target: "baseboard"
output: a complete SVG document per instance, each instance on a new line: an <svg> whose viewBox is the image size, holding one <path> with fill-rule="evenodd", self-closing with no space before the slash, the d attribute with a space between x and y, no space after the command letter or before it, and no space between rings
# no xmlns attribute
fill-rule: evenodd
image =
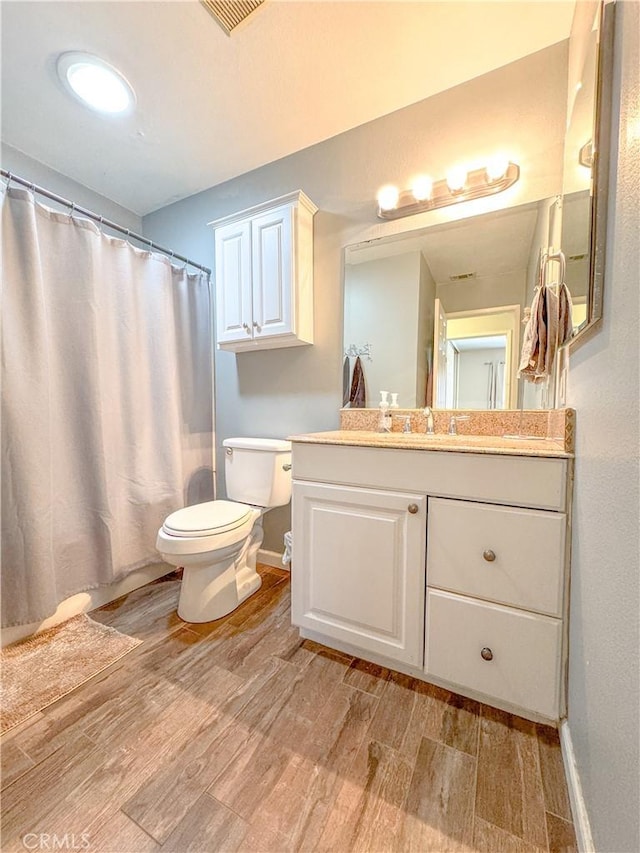
<svg viewBox="0 0 640 853"><path fill-rule="evenodd" d="M290 568L289 564L285 565L282 564L282 553L268 550L260 549L257 554L257 562L272 567L288 570Z"/></svg>
<svg viewBox="0 0 640 853"><path fill-rule="evenodd" d="M584 799L568 722L564 719L559 726L559 733L566 779L567 783L576 838L579 853L594 853L595 849L586 805Z"/></svg>

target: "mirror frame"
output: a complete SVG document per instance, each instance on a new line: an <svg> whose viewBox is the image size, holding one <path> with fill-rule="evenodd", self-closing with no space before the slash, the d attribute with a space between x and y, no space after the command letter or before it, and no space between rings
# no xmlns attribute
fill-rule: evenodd
<svg viewBox="0 0 640 853"><path fill-rule="evenodd" d="M595 139L590 220L591 230L587 320L567 344L571 351L589 338L602 319L607 227L607 209L608 203L612 128L612 95L615 16L616 2L604 2L600 10L600 34L597 67L594 134Z"/></svg>

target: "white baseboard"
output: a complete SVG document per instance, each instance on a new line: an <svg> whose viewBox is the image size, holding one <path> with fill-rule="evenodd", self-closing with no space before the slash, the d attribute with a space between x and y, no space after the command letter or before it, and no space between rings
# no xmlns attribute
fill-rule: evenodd
<svg viewBox="0 0 640 853"><path fill-rule="evenodd" d="M268 550L260 549L257 554L257 562L265 565L286 570L290 570L290 565L282 565L282 553Z"/></svg>
<svg viewBox="0 0 640 853"><path fill-rule="evenodd" d="M72 596L62 601L58 606L54 614L41 622L7 628L3 628L1 632L1 646L5 646L62 623L75 616L102 606L175 570L175 568L165 563L155 563L131 572L121 579L111 584L98 587Z"/></svg>
<svg viewBox="0 0 640 853"><path fill-rule="evenodd" d="M579 853L595 853L595 851L587 809L584 799L569 727L567 720L563 720L559 726L559 733L564 766L578 848Z"/></svg>

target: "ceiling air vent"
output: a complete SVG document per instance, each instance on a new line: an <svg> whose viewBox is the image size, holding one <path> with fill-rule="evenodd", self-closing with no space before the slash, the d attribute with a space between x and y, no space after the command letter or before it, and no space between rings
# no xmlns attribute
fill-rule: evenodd
<svg viewBox="0 0 640 853"><path fill-rule="evenodd" d="M264 0L199 0L202 4L216 20L229 37L234 29L245 20L257 9L263 4Z"/></svg>
<svg viewBox="0 0 640 853"><path fill-rule="evenodd" d="M470 272L454 275L450 275L449 277L451 281L462 281L470 279L476 276L476 272Z"/></svg>

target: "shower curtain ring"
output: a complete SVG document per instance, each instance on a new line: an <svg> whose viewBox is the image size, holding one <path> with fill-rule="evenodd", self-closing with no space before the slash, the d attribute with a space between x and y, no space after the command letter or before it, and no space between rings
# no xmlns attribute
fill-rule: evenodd
<svg viewBox="0 0 640 853"><path fill-rule="evenodd" d="M72 202L70 207L69 218L70 222L73 218L73 216L75 208L75 202Z"/></svg>

